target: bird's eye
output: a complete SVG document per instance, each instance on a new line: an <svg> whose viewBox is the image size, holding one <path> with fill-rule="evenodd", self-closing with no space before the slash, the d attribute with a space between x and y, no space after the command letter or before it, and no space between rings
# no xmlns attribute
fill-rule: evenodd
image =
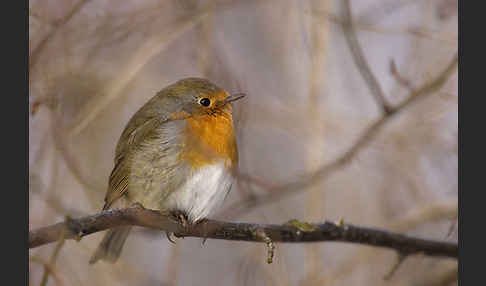
<svg viewBox="0 0 486 286"><path fill-rule="evenodd" d="M200 104L206 107L208 107L211 103L210 99L206 98L201 98L199 101Z"/></svg>

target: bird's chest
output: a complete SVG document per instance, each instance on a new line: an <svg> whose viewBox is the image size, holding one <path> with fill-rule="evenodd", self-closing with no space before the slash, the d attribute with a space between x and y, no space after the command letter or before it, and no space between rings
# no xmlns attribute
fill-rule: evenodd
<svg viewBox="0 0 486 286"><path fill-rule="evenodd" d="M194 168L198 169L203 168L207 165L214 165L222 159L227 167L230 168L237 165L238 159L238 154L231 116L219 116L215 117L209 116L202 116L197 118L187 118L185 132L183 136L183 147L181 150L180 159L188 163Z"/></svg>
<svg viewBox="0 0 486 286"><path fill-rule="evenodd" d="M197 221L208 216L213 210L221 205L229 191L233 181L233 176L222 160L221 162L203 167L199 168L192 173L182 185L179 189L170 194L166 202L166 207L170 209L185 211L190 221Z"/></svg>

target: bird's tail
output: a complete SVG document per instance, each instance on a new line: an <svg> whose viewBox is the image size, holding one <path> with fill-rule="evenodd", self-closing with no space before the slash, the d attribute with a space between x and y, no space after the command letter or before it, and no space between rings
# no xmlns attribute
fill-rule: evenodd
<svg viewBox="0 0 486 286"><path fill-rule="evenodd" d="M132 226L125 226L121 227L118 227L108 230L100 244L88 263L93 264L100 260L104 260L111 263L115 263L119 257L121 253L124 244L128 236Z"/></svg>

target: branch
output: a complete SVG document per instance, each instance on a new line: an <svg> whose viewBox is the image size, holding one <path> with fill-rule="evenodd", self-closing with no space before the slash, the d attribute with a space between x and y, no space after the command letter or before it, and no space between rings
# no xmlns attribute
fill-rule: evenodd
<svg viewBox="0 0 486 286"><path fill-rule="evenodd" d="M212 220L205 220L193 226L184 227L166 213L135 207L123 209L109 210L97 214L76 219L70 219L65 222L29 231L29 248L33 248L59 240L64 235L64 239L77 239L93 233L118 226L133 225L152 228L175 233L180 237L193 237L270 243L275 242L312 242L333 241L363 244L378 247L393 249L404 255L420 253L431 256L438 256L458 258L458 246L454 243L436 241L417 238L382 230L354 226L349 224L326 222L319 224L311 224L294 220L282 225L275 225L251 223L235 223ZM69 230L63 234L65 229Z"/></svg>
<svg viewBox="0 0 486 286"><path fill-rule="evenodd" d="M343 3L344 7L343 16L342 15L343 20L342 25L347 43L352 55L354 61L361 75L362 76L379 106L385 114L392 113L392 107L387 103L385 95L378 81L372 72L370 66L365 58L363 50L360 44L355 31L352 16L349 0L345 0Z"/></svg>
<svg viewBox="0 0 486 286"><path fill-rule="evenodd" d="M65 240L66 227L62 227L60 235L59 240L48 264L49 265L45 264L45 266L44 273L42 277L41 284L39 285L43 286L47 285L49 274L50 273L54 273L53 269L59 253L61 249L64 244Z"/></svg>
<svg viewBox="0 0 486 286"><path fill-rule="evenodd" d="M53 265L48 261L43 259L43 258L37 256L33 256L29 258L29 262L33 262L41 264L52 276L53 277L56 284L61 286L66 284L62 283L61 284L61 279L59 274L57 272Z"/></svg>

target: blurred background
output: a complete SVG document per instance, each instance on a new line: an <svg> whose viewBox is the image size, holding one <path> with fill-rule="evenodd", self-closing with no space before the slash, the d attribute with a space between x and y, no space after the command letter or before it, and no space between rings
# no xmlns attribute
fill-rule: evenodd
<svg viewBox="0 0 486 286"><path fill-rule="evenodd" d="M457 0L352 0L293 1L289 0L183 0L135 1L94 0L29 0L30 79L29 112L29 229L100 211L113 165L115 146L125 125L138 108L165 86L185 77L206 77L231 93L244 92L249 96L233 105L240 156L239 176L224 204L212 217L225 220L280 224L292 219L314 222L343 220L356 225L378 227L431 239L457 241L458 151L458 85L457 69L458 29ZM265 244L209 240L203 246L201 239L185 238L172 245L161 231L136 228L128 239L119 263L88 265L88 260L104 233L89 235L78 242L70 240L61 245L55 243L29 250L29 285L457 285L457 260L432 258L419 255L405 259L390 276L399 258L394 251L358 245L328 242L315 244L277 244L274 262L267 265Z"/></svg>

